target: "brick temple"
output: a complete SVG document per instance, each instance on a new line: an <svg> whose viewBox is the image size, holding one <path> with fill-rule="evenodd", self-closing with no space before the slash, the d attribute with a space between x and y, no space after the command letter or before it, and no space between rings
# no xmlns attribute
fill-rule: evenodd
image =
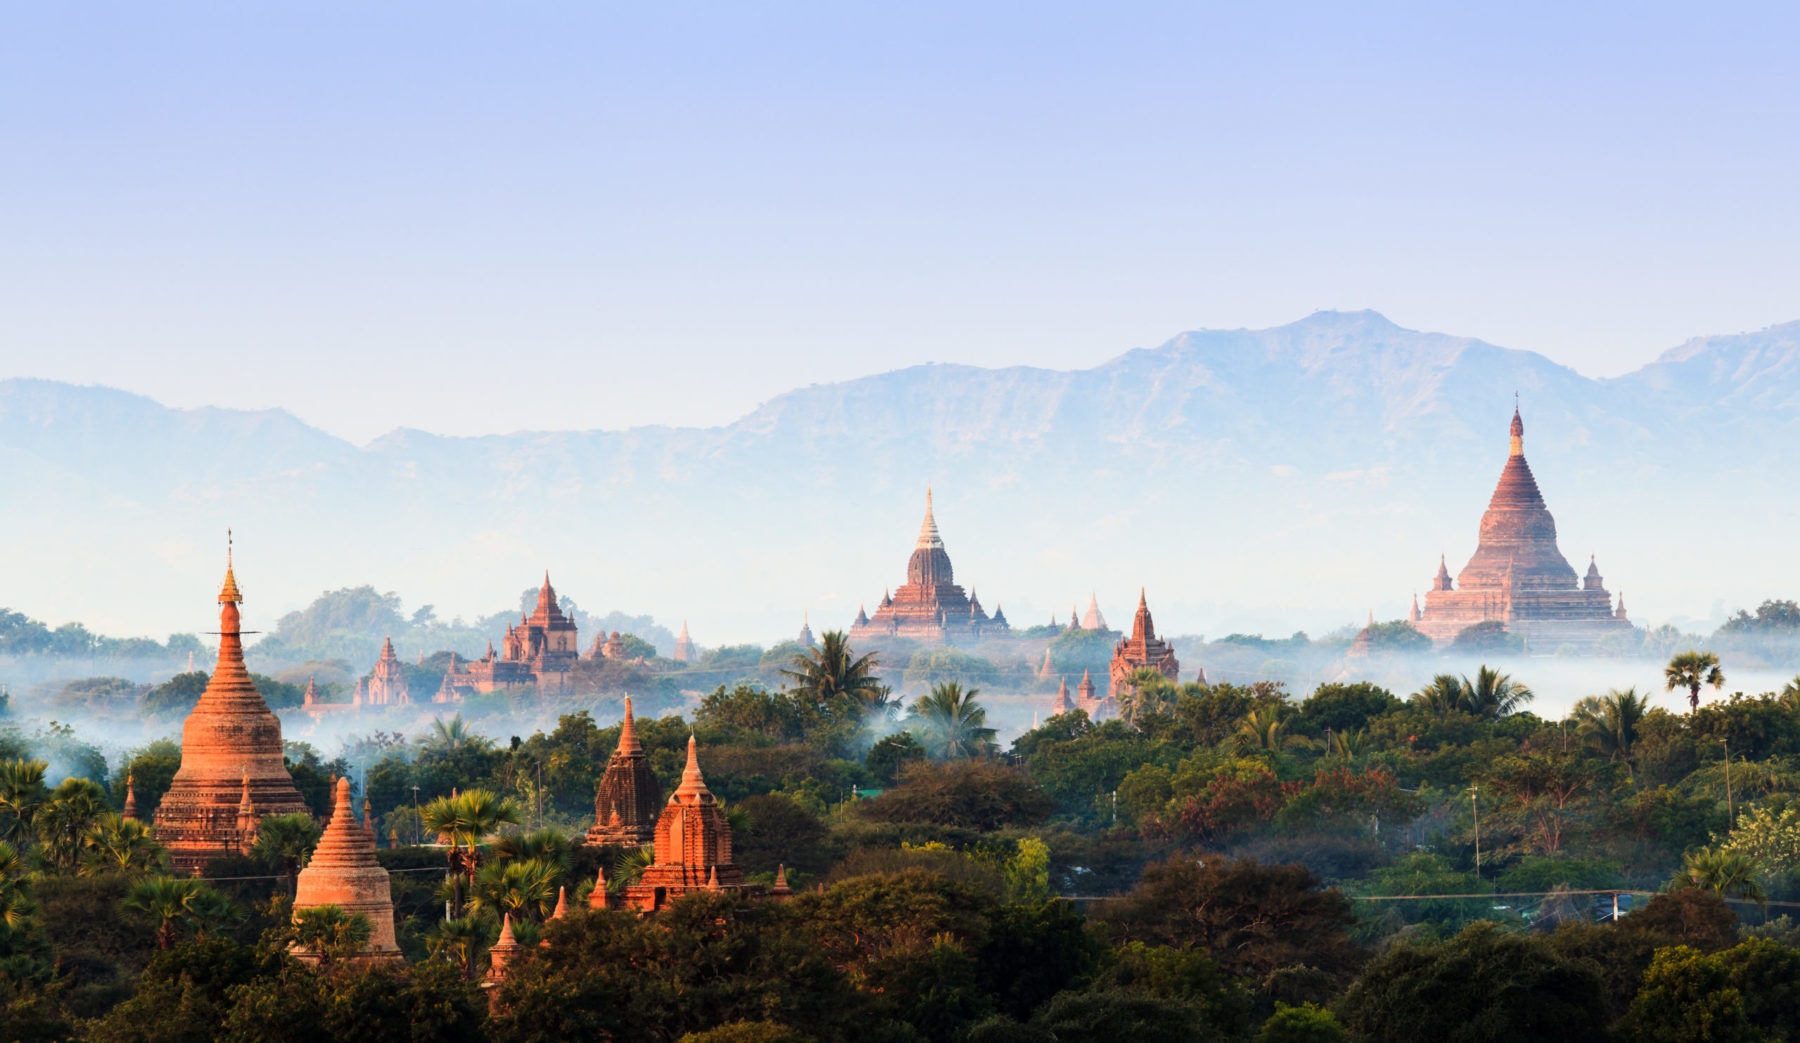
<svg viewBox="0 0 1800 1043"><path fill-rule="evenodd" d="M1131 688L1130 678L1138 669L1153 669L1172 682L1178 680L1179 664L1170 645L1156 636L1151 614L1147 607L1145 593L1141 590L1131 634L1117 644L1109 666L1108 701L1116 708L1118 697Z"/></svg>
<svg viewBox="0 0 1800 1043"><path fill-rule="evenodd" d="M384 638L384 645L367 685L366 703L373 706L406 705L411 702L408 684L402 666L392 645L391 638Z"/></svg>
<svg viewBox="0 0 1800 1043"><path fill-rule="evenodd" d="M698 764L696 740L690 736L686 766L681 781L658 816L654 836L654 862L618 896L609 895L602 886L597 887L589 901L594 908L621 907L652 913L685 894L701 891L761 892L746 884L744 872L734 861L731 830L722 807L705 784Z"/></svg>
<svg viewBox="0 0 1800 1043"><path fill-rule="evenodd" d="M886 639L903 638L927 644L974 643L986 637L1008 634L1011 630L999 606L991 618L984 612L977 597L955 584L952 566L934 518L931 493L928 489L926 513L907 568L907 582L890 595L885 593L872 619L860 610L848 636L853 645L862 642L878 644Z"/></svg>
<svg viewBox="0 0 1800 1043"><path fill-rule="evenodd" d="M1510 425L1510 454L1480 525L1477 550L1453 582L1443 559L1421 611L1415 603L1411 624L1443 646L1468 627L1488 621L1501 622L1509 633L1523 637L1530 648L1549 652L1565 644L1588 649L1608 635L1630 632L1621 597L1617 609L1592 558L1585 577L1579 577L1558 549L1555 523L1522 451L1524 424L1516 409Z"/></svg>
<svg viewBox="0 0 1800 1043"><path fill-rule="evenodd" d="M567 691L570 687L570 673L580 656L577 626L560 608L547 572L533 613L508 627L499 652L490 643L485 655L475 661L458 661L454 657L433 701L442 703L460 700L470 694L492 692L499 689L534 685L550 691Z"/></svg>
<svg viewBox="0 0 1800 1043"><path fill-rule="evenodd" d="M650 768L645 750L636 735L631 699L627 696L619 743L608 763L597 789L594 825L587 830L586 843L590 845L641 846L653 840L661 796L660 786Z"/></svg>
<svg viewBox="0 0 1800 1043"><path fill-rule="evenodd" d="M243 601L228 554L228 568L218 599L221 608L218 658L207 687L183 724L180 767L153 817L155 839L169 851L174 869L198 876L210 859L244 853L254 843L256 823L270 814L310 813L284 763L281 723L267 706L244 665L238 604Z"/></svg>

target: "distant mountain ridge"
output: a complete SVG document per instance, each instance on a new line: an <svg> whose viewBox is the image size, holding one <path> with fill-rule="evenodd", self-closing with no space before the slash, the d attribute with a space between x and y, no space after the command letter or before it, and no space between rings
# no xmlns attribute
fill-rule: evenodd
<svg viewBox="0 0 1800 1043"><path fill-rule="evenodd" d="M1023 624L1097 590L1115 615L1142 584L1165 631L1321 627L1374 611L1391 619L1428 580L1441 549L1458 565L1501 464L1515 389L1523 402L1527 448L1573 561L1596 551L1610 586L1632 592L1633 613L1700 617L1800 589L1781 531L1792 524L1799 468L1789 451L1800 407L1800 322L1687 342L1625 377L1592 380L1535 353L1400 327L1374 312L1323 312L1272 330L1196 330L1081 371L928 364L783 394L726 426L451 437L402 428L359 448L280 411L174 410L128 392L31 380L0 380L0 474L25 495L6 515L15 555L0 601L41 616L79 618L112 632L202 630L224 527L240 531L240 573L269 621L326 588L371 583L448 614L505 602L545 567L586 606L652 614L672 628L688 617L701 643L785 638L808 610L816 626L841 626L901 578L926 483L939 487L939 518L960 579Z"/></svg>

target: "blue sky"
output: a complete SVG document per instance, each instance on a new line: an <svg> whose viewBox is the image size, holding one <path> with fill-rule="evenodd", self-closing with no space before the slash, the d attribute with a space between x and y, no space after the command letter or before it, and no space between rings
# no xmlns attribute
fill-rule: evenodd
<svg viewBox="0 0 1800 1043"><path fill-rule="evenodd" d="M176 405L279 406L358 442L403 425L450 433L728 421L781 390L931 360L1080 367L1193 327L1274 326L1321 308L1377 308L1398 322L1540 351L1590 374L1623 373L1685 338L1800 319L1800 64L1791 60L1800 18L1791 5L656 4L8 4L0 8L0 373L124 386Z"/></svg>

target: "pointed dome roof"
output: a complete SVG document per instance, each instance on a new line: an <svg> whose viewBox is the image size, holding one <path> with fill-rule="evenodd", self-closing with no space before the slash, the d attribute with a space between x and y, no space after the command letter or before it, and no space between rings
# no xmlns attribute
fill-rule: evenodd
<svg viewBox="0 0 1800 1043"><path fill-rule="evenodd" d="M915 549L940 549L944 547L934 516L933 507L932 491L928 486L927 497L927 507L918 538L915 544Z"/></svg>
<svg viewBox="0 0 1800 1043"><path fill-rule="evenodd" d="M1107 629L1105 621L1097 605L1097 592L1090 591L1090 603L1086 612L1081 619L1081 627L1086 630L1103 630Z"/></svg>
<svg viewBox="0 0 1800 1043"><path fill-rule="evenodd" d="M375 838L369 826L358 822L351 806L349 779L340 777L334 784L334 811L308 862L296 877L295 911L331 904L367 917L374 928L369 947L377 954L397 956L389 873L377 861Z"/></svg>
<svg viewBox="0 0 1800 1043"><path fill-rule="evenodd" d="M1487 589L1569 589L1578 586L1577 576L1556 547L1556 526L1522 451L1523 424L1515 410L1509 456L1480 524L1477 550L1458 577L1456 587L1466 593Z"/></svg>

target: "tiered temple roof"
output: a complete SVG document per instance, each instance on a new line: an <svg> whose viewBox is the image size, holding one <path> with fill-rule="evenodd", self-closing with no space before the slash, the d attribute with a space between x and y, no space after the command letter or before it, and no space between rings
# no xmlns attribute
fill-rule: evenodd
<svg viewBox="0 0 1800 1043"><path fill-rule="evenodd" d="M533 613L507 628L500 652L496 653L491 643L482 659L458 665L454 660L433 702L448 702L476 692L488 693L501 688L534 685L554 691L566 691L570 685L570 673L580 656L577 625L561 611L547 571Z"/></svg>
<svg viewBox="0 0 1800 1043"><path fill-rule="evenodd" d="M1131 636L1119 641L1109 667L1109 701L1116 703L1117 698L1130 688L1130 678L1139 669L1154 669L1172 682L1178 679L1179 665L1171 646L1156 636L1144 592L1140 590L1140 602L1135 615Z"/></svg>
<svg viewBox="0 0 1800 1043"><path fill-rule="evenodd" d="M640 846L653 840L661 796L660 787L648 764L646 752L636 734L631 700L627 696L620 738L598 785L595 809L595 824L587 830L586 841L589 845L617 845Z"/></svg>
<svg viewBox="0 0 1800 1043"><path fill-rule="evenodd" d="M933 644L975 640L1010 631L1003 615L988 616L954 581L952 565L936 523L931 493L928 489L926 513L909 562L907 582L891 595L885 593L875 615L852 626L848 636L851 641L880 643L884 638L897 637Z"/></svg>
<svg viewBox="0 0 1800 1043"><path fill-rule="evenodd" d="M306 866L297 874L294 912L330 904L368 918L374 927L368 946L371 958L401 958L395 939L394 916L389 873L377 861L375 840L365 801L365 819L359 824L351 807L349 779L337 779L333 814Z"/></svg>
<svg viewBox="0 0 1800 1043"><path fill-rule="evenodd" d="M696 660L698 656L697 649L689 634L687 622L684 618L681 631L673 650L672 659L677 662L687 663Z"/></svg>
<svg viewBox="0 0 1800 1043"><path fill-rule="evenodd" d="M1443 557L1415 627L1442 644L1454 639L1464 628L1495 620L1533 645L1590 647L1608 635L1629 630L1630 623L1614 612L1612 600L1592 559L1585 579L1580 579L1558 549L1556 526L1523 453L1524 424L1516 409L1510 425L1510 453L1479 528L1478 547L1453 584Z"/></svg>
<svg viewBox="0 0 1800 1043"><path fill-rule="evenodd" d="M405 673L392 645L391 638L384 638L384 645L369 681L366 698L369 705L407 705L411 700Z"/></svg>
<svg viewBox="0 0 1800 1043"><path fill-rule="evenodd" d="M180 766L153 817L156 840L168 849L175 869L198 875L210 859L241 853L253 842L254 824L267 815L309 811L284 764L281 724L256 689L243 661L238 604L243 600L230 561L218 600L220 607L220 642L216 667L201 697L184 722ZM247 815L251 829L247 833L241 824Z"/></svg>

